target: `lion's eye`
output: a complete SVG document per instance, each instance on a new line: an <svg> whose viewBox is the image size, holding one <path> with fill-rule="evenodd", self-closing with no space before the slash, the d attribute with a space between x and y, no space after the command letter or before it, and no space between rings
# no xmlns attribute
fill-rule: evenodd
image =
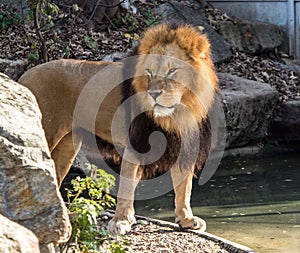
<svg viewBox="0 0 300 253"><path fill-rule="evenodd" d="M149 78L150 77L152 76L152 71L150 69L146 69L145 71Z"/></svg>
<svg viewBox="0 0 300 253"><path fill-rule="evenodd" d="M168 71L167 76L168 76L174 73L177 69L178 68L172 68Z"/></svg>

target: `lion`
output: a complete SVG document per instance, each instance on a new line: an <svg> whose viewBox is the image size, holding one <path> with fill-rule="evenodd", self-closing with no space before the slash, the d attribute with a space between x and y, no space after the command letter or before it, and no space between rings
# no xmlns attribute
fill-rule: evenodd
<svg viewBox="0 0 300 253"><path fill-rule="evenodd" d="M208 156L211 143L211 131L208 114L218 91L218 81L212 60L209 41L206 35L188 24L165 23L147 29L131 54L134 60L115 63L74 60L57 60L37 66L29 70L18 81L29 88L36 97L42 114L42 123L52 157L55 163L58 184L59 186L69 170L82 143L81 129L92 132L98 139L99 149L103 155L109 154L121 161L120 180L115 215L109 223L109 230L118 234L123 234L131 230L131 225L135 223L134 198L135 189L139 181L154 176L158 173L170 172L175 193L175 221L183 228L206 230L206 224L204 220L193 215L190 204L192 181L196 170L201 170ZM94 114L93 129L86 123L93 117L89 115L90 101L101 95L101 91L107 89L111 90L106 96L98 111ZM152 146L150 139L152 133L157 131L165 135L166 144L162 145L159 139L154 142L154 156L158 154L158 158L147 162L144 156L136 156L134 152L147 155ZM129 120L129 127L119 127L117 141L112 136L112 122L117 111L125 101L136 95L135 100L123 108L118 116L118 127ZM82 117L77 117L74 113L78 108L78 99L86 98L82 104ZM119 85L110 87L110 78L116 77ZM92 85L88 92L82 95L87 84ZM72 125L76 116L76 128Z"/></svg>

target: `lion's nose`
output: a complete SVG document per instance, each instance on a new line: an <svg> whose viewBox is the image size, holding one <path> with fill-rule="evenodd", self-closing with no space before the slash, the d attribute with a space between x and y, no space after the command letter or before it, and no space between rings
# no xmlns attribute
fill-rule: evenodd
<svg viewBox="0 0 300 253"><path fill-rule="evenodd" d="M162 93L162 91L161 90L149 90L148 93L155 101L159 95L160 96Z"/></svg>

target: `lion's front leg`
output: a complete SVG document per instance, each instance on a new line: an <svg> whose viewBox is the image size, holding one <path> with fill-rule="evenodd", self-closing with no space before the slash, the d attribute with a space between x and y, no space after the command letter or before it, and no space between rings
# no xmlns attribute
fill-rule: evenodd
<svg viewBox="0 0 300 253"><path fill-rule="evenodd" d="M175 206L176 222L183 228L197 229L203 232L206 230L206 222L202 219L193 215L190 203L193 175L193 171L189 170L184 171L184 168L182 171L178 168L173 168L171 171L172 179L174 187L175 195Z"/></svg>
<svg viewBox="0 0 300 253"><path fill-rule="evenodd" d="M134 215L135 214L133 205L134 199L134 192L137 185L141 177L141 171L138 166L140 165L132 164L124 160L123 159L121 167L120 180L118 194L116 212L112 220L108 223L108 230L115 234L124 234L131 230L131 225L136 222Z"/></svg>

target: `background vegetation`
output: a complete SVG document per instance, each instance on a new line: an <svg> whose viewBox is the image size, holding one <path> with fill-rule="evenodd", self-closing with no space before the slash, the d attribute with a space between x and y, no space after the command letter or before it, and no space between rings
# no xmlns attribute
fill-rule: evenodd
<svg viewBox="0 0 300 253"><path fill-rule="evenodd" d="M125 52L130 48L135 40L139 39L139 35L145 28L158 22L160 17L156 15L150 10L134 14L120 6L124 1L118 0L110 1L98 0L82 1L78 0L68 1L59 0L55 1L49 0L21 0L12 2L10 5L0 5L0 27L2 28L3 36L9 36L12 41L7 47L19 47L19 54L20 58L25 56L29 62L34 65L51 60L59 58L80 58L84 58L89 59L91 55L99 55L98 61L104 56L100 52ZM6 58L10 59L16 56L8 53L17 49L14 48L3 48L7 53ZM9 32L18 29L20 34L12 34Z"/></svg>

